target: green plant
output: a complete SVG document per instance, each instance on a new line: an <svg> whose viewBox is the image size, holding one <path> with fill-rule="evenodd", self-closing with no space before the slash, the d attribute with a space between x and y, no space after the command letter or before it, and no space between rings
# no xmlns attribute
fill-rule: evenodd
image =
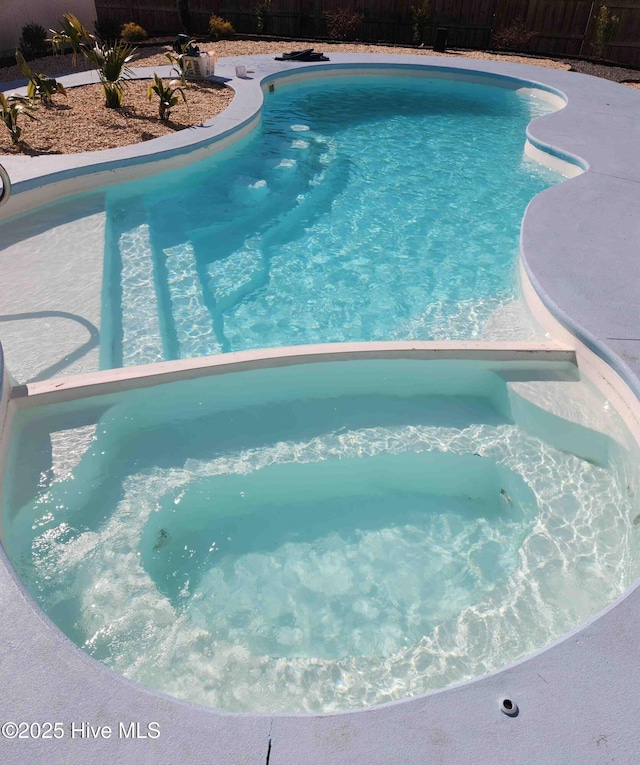
<svg viewBox="0 0 640 765"><path fill-rule="evenodd" d="M23 115L28 117L33 120L36 119L32 112L35 108L29 98L15 94L7 96L0 92L0 118L10 132L12 145L19 143L22 130L18 123L19 118Z"/></svg>
<svg viewBox="0 0 640 765"><path fill-rule="evenodd" d="M75 65L78 55L82 55L88 58L91 51L96 44L96 37L88 31L74 14L65 14L60 22L62 28L61 31L50 30L52 36L49 40L51 43L54 53L63 53L68 46L71 47L73 55L73 64Z"/></svg>
<svg viewBox="0 0 640 765"><path fill-rule="evenodd" d="M118 41L113 44L108 44L98 41L96 37L89 32L73 14L65 14L61 23L62 29L59 33L51 29L52 35L51 41L55 52L63 50L67 45L71 46L75 59L81 54L97 69L105 97L105 105L109 108L119 108L122 104L125 80L131 76L131 71L127 65L132 58L136 48L125 41Z"/></svg>
<svg viewBox="0 0 640 765"><path fill-rule="evenodd" d="M111 43L119 39L122 25L122 21L111 17L104 17L94 22L94 32L97 39L102 42L107 43Z"/></svg>
<svg viewBox="0 0 640 765"><path fill-rule="evenodd" d="M47 55L48 51L46 40L46 29L39 24L31 22L22 27L19 48L25 59L30 60L34 58L43 57Z"/></svg>
<svg viewBox="0 0 640 765"><path fill-rule="evenodd" d="M423 0L419 5L410 7L410 12L412 27L412 37L414 45L423 45L426 41L426 33L430 26L431 12L429 4L429 0Z"/></svg>
<svg viewBox="0 0 640 765"><path fill-rule="evenodd" d="M37 74L32 71L20 51L16 51L15 55L16 61L23 75L29 80L28 89L28 98L31 99L39 98L43 103L47 104L51 103L53 95L59 93L66 97L67 93L64 87L54 79L42 74Z"/></svg>
<svg viewBox="0 0 640 765"><path fill-rule="evenodd" d="M147 40L148 34L143 27L133 22L128 22L121 27L120 36L124 40L132 42L142 41Z"/></svg>
<svg viewBox="0 0 640 765"><path fill-rule="evenodd" d="M265 33L267 32L271 0L259 0L255 6L254 10L256 17L257 27L259 33Z"/></svg>
<svg viewBox="0 0 640 765"><path fill-rule="evenodd" d="M199 49L196 44L196 40L189 40L181 45L181 53L177 54L169 52L165 52L165 56L169 62L173 65L175 71L180 77L182 84L186 85L187 65L187 58L198 55Z"/></svg>
<svg viewBox="0 0 640 765"><path fill-rule="evenodd" d="M176 5L179 15L182 31L186 34L191 34L191 18L189 0L176 0Z"/></svg>
<svg viewBox="0 0 640 765"><path fill-rule="evenodd" d="M233 39L235 36L235 31L231 23L220 17L214 14L212 14L209 19L209 33L212 40Z"/></svg>
<svg viewBox="0 0 640 765"><path fill-rule="evenodd" d="M174 71L178 74L183 85L186 85L186 70L185 53L177 54L166 52L165 56L172 65Z"/></svg>
<svg viewBox="0 0 640 765"><path fill-rule="evenodd" d="M179 93L186 105L187 101L183 90L178 84L178 80L173 80L165 84L158 75L154 73L154 84L148 87L148 100L151 101L154 93L159 97L159 117L161 121L168 121L170 114L170 110L179 103L179 97L175 94Z"/></svg>
<svg viewBox="0 0 640 765"><path fill-rule="evenodd" d="M127 65L132 58L136 48L125 41L119 41L109 48L96 44L89 59L96 64L105 96L105 104L107 108L119 108L122 104L124 93L125 80L131 77L132 72Z"/></svg>
<svg viewBox="0 0 640 765"><path fill-rule="evenodd" d="M492 44L494 47L513 51L519 51L527 49L532 39L536 36L534 32L527 30L524 20L520 18L516 18L507 27L503 27L495 31L492 36Z"/></svg>
<svg viewBox="0 0 640 765"><path fill-rule="evenodd" d="M591 43L591 49L595 57L600 58L604 58L607 52L608 47L615 34L619 21L619 17L611 14L607 6L601 6L597 14L593 39Z"/></svg>
<svg viewBox="0 0 640 765"><path fill-rule="evenodd" d="M328 32L330 39L341 40L354 39L356 32L364 20L364 14L359 12L352 12L345 9L339 9L334 12L328 12L324 14L327 20Z"/></svg>

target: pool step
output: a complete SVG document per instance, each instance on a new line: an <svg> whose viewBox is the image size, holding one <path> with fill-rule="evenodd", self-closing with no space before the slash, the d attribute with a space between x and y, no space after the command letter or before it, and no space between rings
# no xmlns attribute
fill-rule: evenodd
<svg viewBox="0 0 640 765"><path fill-rule="evenodd" d="M124 366L215 354L232 350L224 332L225 316L269 281L269 252L294 239L315 216L326 212L349 169L338 159L330 139L294 132L282 148L283 160L269 159L266 164L240 166L229 184L206 190L184 186L172 192L112 201L109 217L114 251L113 286L120 294L120 315L113 318L111 331L113 351L102 366Z"/></svg>
<svg viewBox="0 0 640 765"><path fill-rule="evenodd" d="M203 274L197 260L192 243L188 241L180 245L164 250L168 275L168 284L171 297L172 314L175 325L180 358L210 355L222 352L222 348L213 326L211 313L205 302L202 286L203 282Z"/></svg>
<svg viewBox="0 0 640 765"><path fill-rule="evenodd" d="M296 239L307 226L330 209L335 197L345 186L348 181L350 166L347 159L338 157L329 141L317 141L311 145L315 150L314 162L306 170L307 174L279 184L273 179L275 190L263 185L264 202L256 208L250 205L244 207L241 218L229 210L228 215L232 223L223 223L198 230L193 239L199 260L207 262L208 279L203 283L206 299L211 308L217 333L224 351L234 350L225 330L225 325L234 309L255 292L268 284L270 258L279 248ZM285 164L281 170L286 174L294 169Z"/></svg>
<svg viewBox="0 0 640 765"><path fill-rule="evenodd" d="M156 206L147 212L151 228L151 240L157 277L156 289L161 308L162 326L165 339L165 360L220 353L221 345L214 330L212 315L202 290L203 276L192 242L179 216L169 216L163 206Z"/></svg>
<svg viewBox="0 0 640 765"><path fill-rule="evenodd" d="M150 238L150 230L142 204L115 204L107 209L107 230L106 244L110 271L106 276L112 293L108 320L103 322L104 326L109 325L102 361L104 366L111 361L114 366L152 363L165 360L160 322L160 315L155 286L153 257Z"/></svg>
<svg viewBox="0 0 640 765"><path fill-rule="evenodd" d="M210 215L204 215L200 218L193 216L193 210L198 208L202 214L202 199L187 212L191 236L201 257L211 261L224 259L242 249L246 240L260 235L276 221L298 206L314 187L322 183L327 166L336 158L330 139L305 135L305 142L310 145L304 150L290 148L296 139L296 134L292 132L292 138L282 145L282 158L269 160L263 166L240 169L226 189L217 189L208 212L214 211L216 219L212 222L205 219Z"/></svg>
<svg viewBox="0 0 640 765"><path fill-rule="evenodd" d="M224 354L207 358L184 359L145 366L130 370L110 369L63 378L12 386L11 399L29 399L30 405L43 406L60 401L66 401L75 396L99 396L120 391L238 371L247 368L268 368L299 365L312 362L370 361L380 359L434 359L480 361L483 368L491 368L495 361L501 374L505 373L504 362L540 362L542 366L536 374L536 379L557 379L558 370L554 365L561 364L563 373L567 372L567 365L576 366L576 353L574 347L553 341L521 342L497 342L451 341L447 342L405 341L401 342L339 343L311 346L296 346L245 351L230 355ZM440 385L442 378L429 377L430 384ZM447 378L447 393L453 395L450 384ZM442 389L431 386L430 391Z"/></svg>

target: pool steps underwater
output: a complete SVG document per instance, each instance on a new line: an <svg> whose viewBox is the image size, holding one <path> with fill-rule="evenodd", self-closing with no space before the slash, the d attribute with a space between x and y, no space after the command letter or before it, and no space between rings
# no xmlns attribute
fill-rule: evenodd
<svg viewBox="0 0 640 765"><path fill-rule="evenodd" d="M225 315L254 292L267 284L269 277L269 253L289 240L298 225L318 217L329 207L337 191L345 184L349 169L337 153L330 138L304 133L306 139L294 139L300 160L284 156L273 168L268 179L242 178L230 189L214 188L206 200L207 208L216 207L217 221L203 225L199 224L205 212L196 193L184 200L178 210L169 193L151 206L137 198L107 200L107 228L105 264L105 303L116 310L103 310L101 367L117 367L219 353L233 350L225 334ZM282 152L286 155L288 146L283 141Z"/></svg>

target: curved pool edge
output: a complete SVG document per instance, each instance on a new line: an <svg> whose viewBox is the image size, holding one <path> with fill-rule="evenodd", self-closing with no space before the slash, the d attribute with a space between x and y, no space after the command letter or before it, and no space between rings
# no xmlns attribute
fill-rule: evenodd
<svg viewBox="0 0 640 765"><path fill-rule="evenodd" d="M395 762L410 763L599 763L615 760L633 762L637 748L634 733L636 718L635 690L640 680L637 634L640 629L640 587L637 583L591 621L535 654L486 676L424 696L368 710L318 716L229 714L191 705L135 686L94 661L60 634L42 615L13 576L0 549L0 607L5 621L0 637L0 659L5 682L0 705L0 722L63 722L67 733L60 741L0 739L3 761L17 764L44 758L49 762L84 763L89 757L92 762L152 763L165 762L265 763L346 763ZM615 151L615 130L640 129L640 98L631 91L632 102L609 83L614 98L603 102L616 113L593 110L592 140L602 138L601 125L608 120L611 146L600 149L591 145L584 112L592 79L562 72L584 87L584 93L567 86L568 108L530 124L533 139L588 162L590 171L533 199L524 218L521 244L523 264L542 303L601 357L621 361L617 370L637 395L640 384L640 364L630 356L635 338L622 336L625 327L639 327L633 304L619 298L631 294L639 275L631 256L637 232L630 215L640 196L640 160L631 154L632 141L622 140L622 152ZM612 243L616 256L616 275L609 259L594 275L588 267L598 265L599 250L584 264L584 248L603 221L610 220L597 243ZM160 738L134 740L117 737L118 723L139 722L143 732L150 721L160 722ZM72 740L69 725L111 725L117 734L88 742L79 734ZM500 711L498 701L506 695L518 703L520 714L512 719ZM620 194L610 196L616 188L634 191L619 223ZM598 94L608 98L608 87L597 85ZM603 212L591 219L593 209Z"/></svg>
<svg viewBox="0 0 640 765"><path fill-rule="evenodd" d="M47 761L84 764L88 752L81 723L118 729L119 723L139 722L143 736L150 722L160 725L159 740L142 738L136 745L128 738L92 740L91 762L109 763L115 754L121 763L194 762L265 762L270 741L272 755L281 763L423 762L432 760L446 763L509 762L603 762L593 734L596 725L621 736L630 726L636 712L626 700L640 678L640 665L635 660L637 630L640 626L640 581L586 623L543 649L489 675L413 698L369 709L318 715L268 715L228 713L199 706L142 688L95 661L63 635L37 607L0 548L0 608L5 620L0 642L4 688L0 703L0 717L5 721L63 721L68 736L54 744L60 759L51 759L51 741L0 741L8 764L47 755ZM340 344L333 347L275 349L258 353L242 352L232 359L216 359L217 365L233 368L246 361L313 363L315 354L398 353L389 342L373 348L346 349ZM517 354L552 354L553 361L571 357L573 349L548 342L544 348L515 348ZM507 718L497 704L503 696L513 699L521 710L517 718ZM438 353L437 347L416 348L407 343L402 353ZM514 354L514 349L494 348L481 352ZM606 686L613 699L602 705L602 688ZM76 737L71 739L71 723L76 723ZM620 710L614 698L625 698ZM452 353L471 353L460 348Z"/></svg>
<svg viewBox="0 0 640 765"><path fill-rule="evenodd" d="M276 85L329 76L375 75L422 76L427 69L432 77L478 82L530 94L536 91L557 108L562 108L568 100L559 84L548 84L533 76L536 67L508 64L506 68L499 62L464 60L464 62L427 56L379 54L334 54L331 61L301 65L275 61L272 56L266 55L220 59L216 64L216 75L206 79L229 86L235 93L234 99L224 111L200 125L142 143L111 149L67 155L47 155L31 157L0 155L11 176L13 193L3 214L15 215L37 206L72 195L170 170L196 161L224 149L251 132L259 122L265 90ZM98 82L94 70L59 77L67 88ZM170 76L171 66L134 68L134 79L150 78L155 71L163 77ZM242 79L235 77L235 64L242 61L253 74ZM11 88L5 90L26 94L26 87ZM553 154L554 148L548 145L545 152Z"/></svg>

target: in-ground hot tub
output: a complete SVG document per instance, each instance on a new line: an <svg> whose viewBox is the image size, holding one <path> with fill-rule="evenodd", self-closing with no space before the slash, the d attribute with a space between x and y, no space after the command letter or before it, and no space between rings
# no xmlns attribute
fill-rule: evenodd
<svg viewBox="0 0 640 765"><path fill-rule="evenodd" d="M243 372L27 410L16 416L3 499L3 544L30 593L60 629L89 654L147 687L220 709L243 712L325 712L365 707L417 695L494 670L543 646L589 618L627 588L639 572L636 485L638 451L619 419L570 363L383 360L324 363Z"/></svg>

